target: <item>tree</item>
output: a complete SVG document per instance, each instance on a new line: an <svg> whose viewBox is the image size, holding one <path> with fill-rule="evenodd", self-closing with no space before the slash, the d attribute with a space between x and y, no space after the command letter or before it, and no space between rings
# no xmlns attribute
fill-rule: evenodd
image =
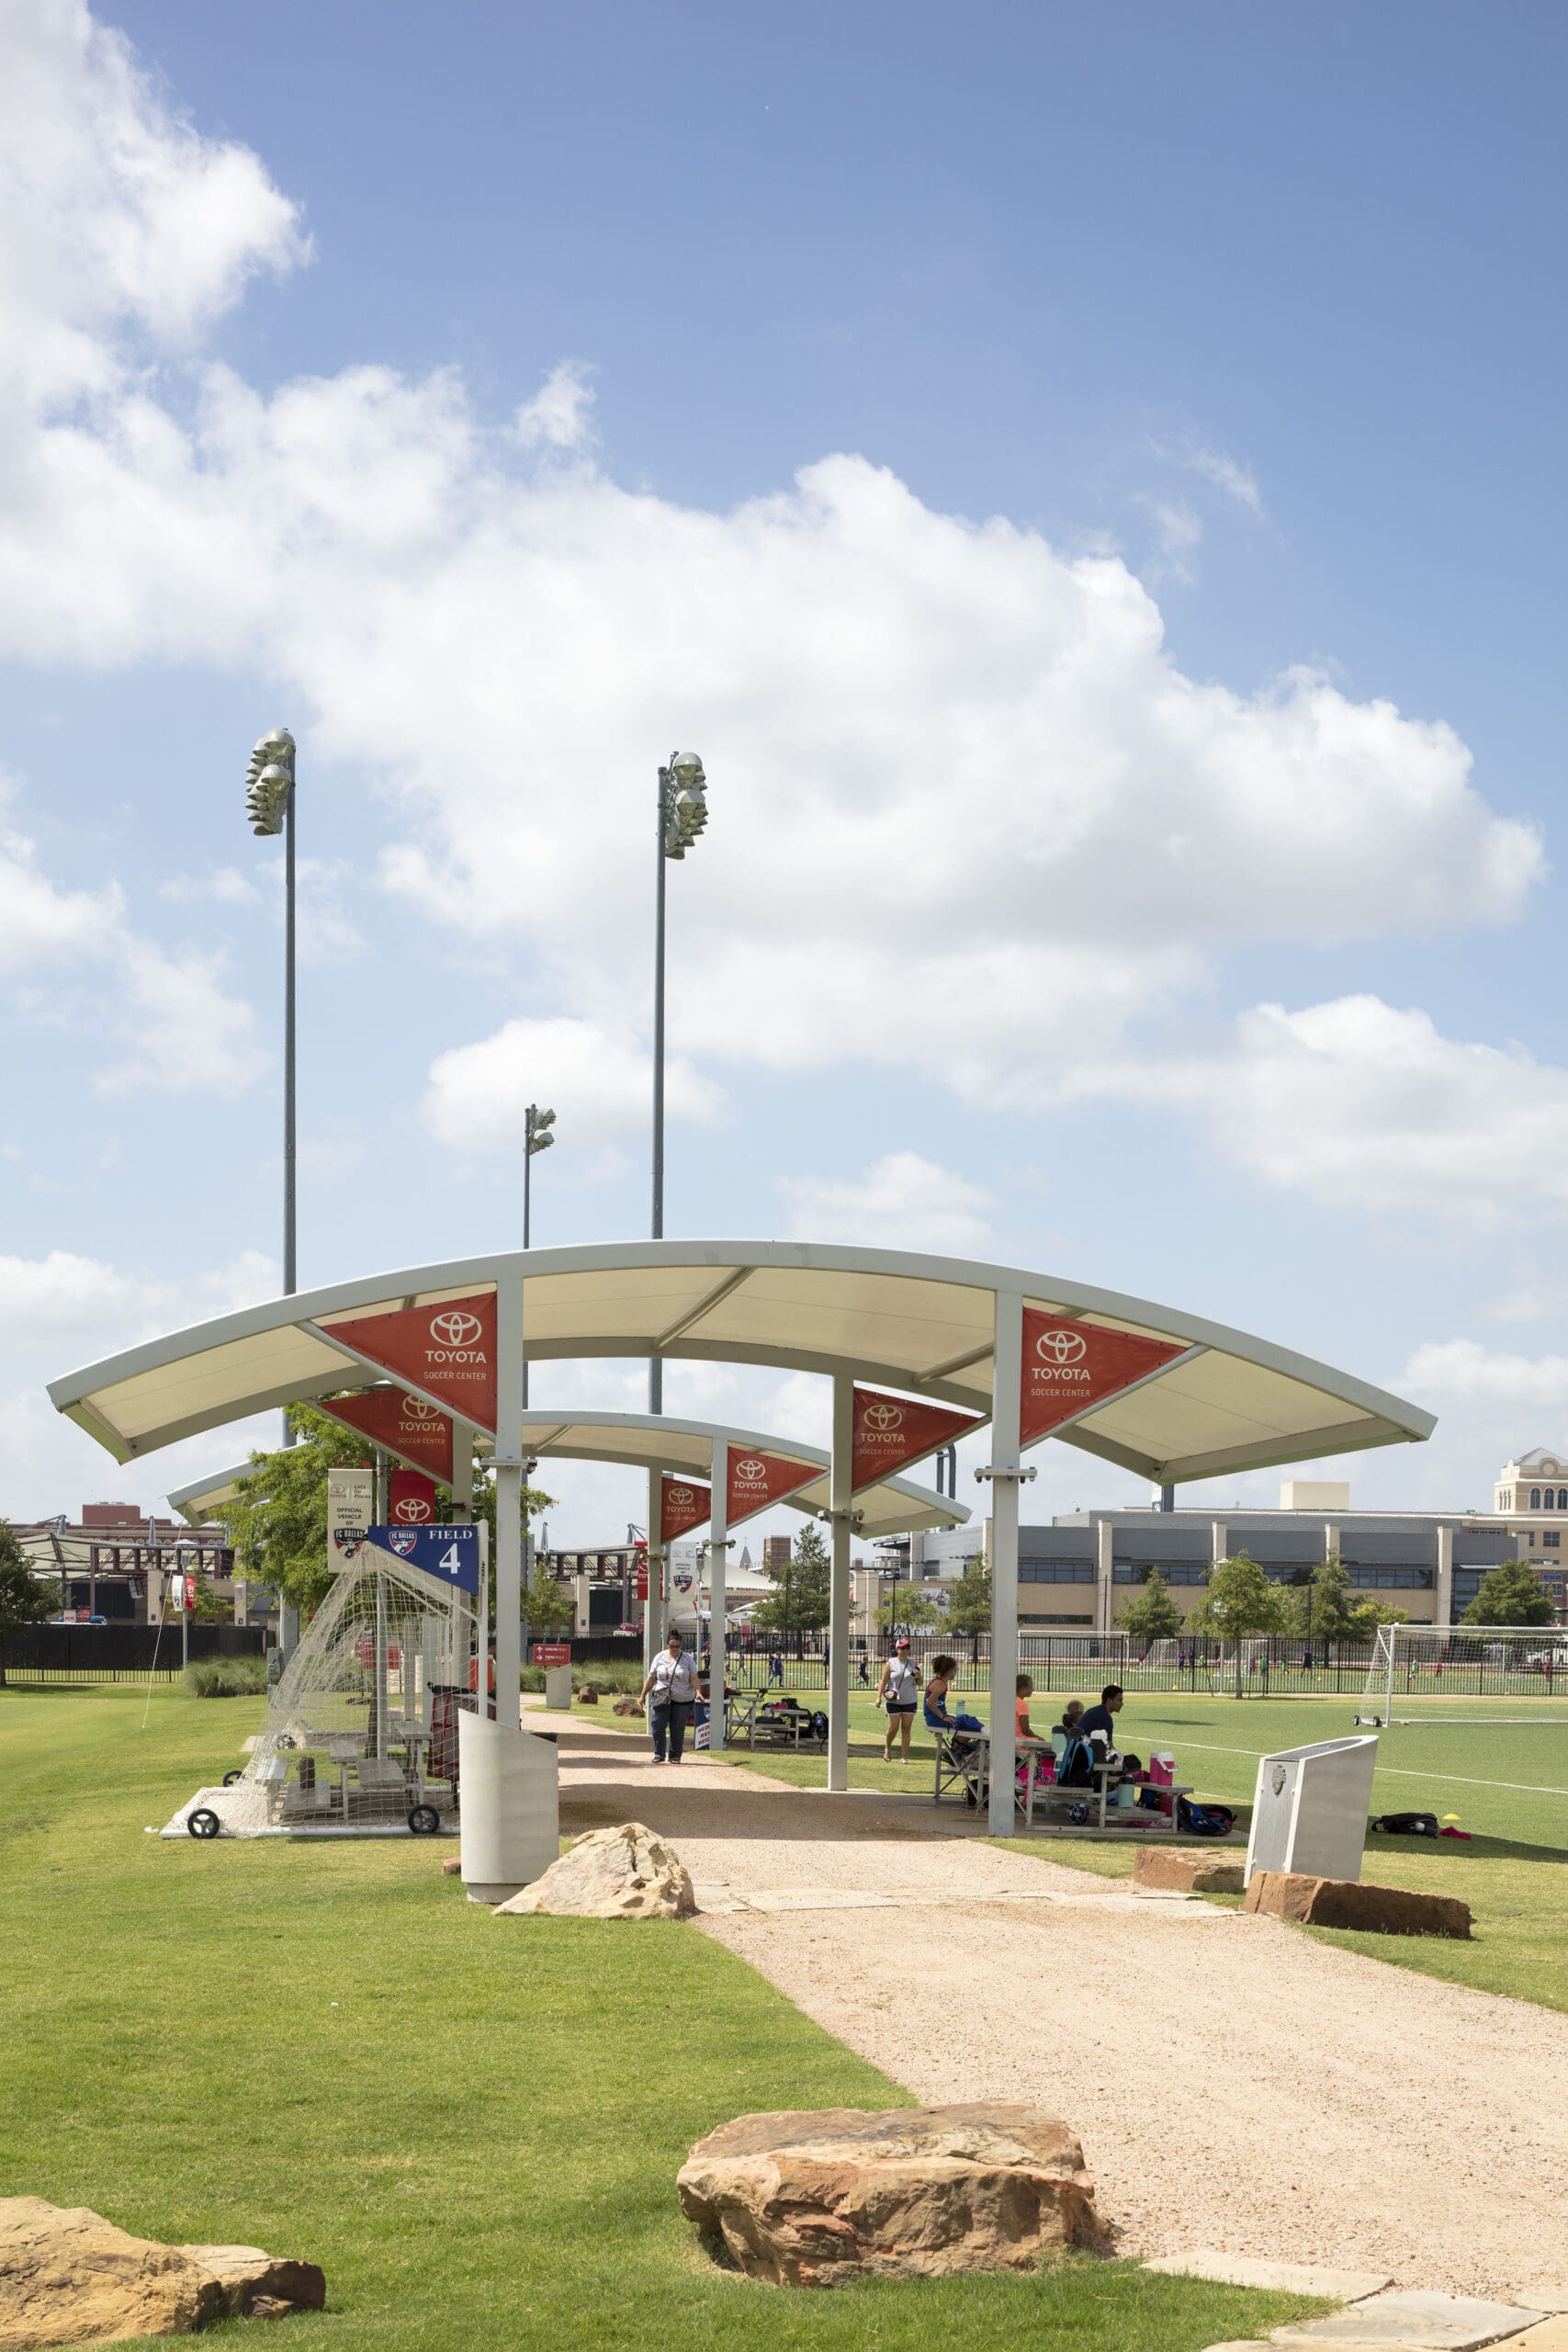
<svg viewBox="0 0 1568 2352"><path fill-rule="evenodd" d="M1285 1630L1285 1609L1282 1596L1269 1583L1261 1566L1243 1552L1214 1566L1201 1597L1187 1621L1194 1632L1213 1634L1235 1644L1235 1696L1241 1696L1240 1644L1248 1634L1271 1634Z"/></svg>
<svg viewBox="0 0 1568 2352"><path fill-rule="evenodd" d="M317 1606L333 1581L327 1551L327 1479L333 1467L372 1465L375 1449L341 1424L303 1404L288 1408L288 1419L298 1436L294 1446L251 1454L251 1470L238 1483L234 1498L216 1509L231 1537L238 1574L276 1588L293 1605L309 1613ZM495 1498L490 1482L476 1474L473 1515L490 1525L493 1609L495 1550ZM525 1493L525 1509L531 1514L550 1508L553 1498L531 1487ZM450 1491L437 1487L437 1510L450 1511Z"/></svg>
<svg viewBox="0 0 1568 2352"><path fill-rule="evenodd" d="M1303 1576L1285 1592L1286 1630L1293 1636L1322 1643L1371 1643L1382 1624L1407 1622L1407 1611L1370 1596L1356 1597L1351 1591L1349 1576L1338 1557L1330 1554L1309 1576Z"/></svg>
<svg viewBox="0 0 1568 2352"><path fill-rule="evenodd" d="M1555 1623L1555 1606L1527 1561L1513 1559L1490 1569L1484 1577L1475 1598L1464 1613L1461 1623L1481 1626L1542 1626Z"/></svg>
<svg viewBox="0 0 1568 2352"><path fill-rule="evenodd" d="M939 1605L912 1584L898 1582L880 1602L876 1612L878 1623L884 1630L914 1634L952 1619Z"/></svg>
<svg viewBox="0 0 1568 2352"><path fill-rule="evenodd" d="M1122 1629L1139 1639L1150 1642L1172 1637L1181 1630L1181 1613L1159 1568L1151 1568L1137 1595L1125 1605L1117 1621Z"/></svg>
<svg viewBox="0 0 1568 2352"><path fill-rule="evenodd" d="M953 1588L946 1618L947 1623L955 1634L973 1636L990 1633L992 1623L993 1599L993 1577L987 1555L982 1548L965 1565Z"/></svg>
<svg viewBox="0 0 1568 2352"><path fill-rule="evenodd" d="M818 1529L808 1522L797 1536L787 1566L768 1569L776 1589L754 1608L751 1623L763 1630L789 1633L818 1630L829 1622L830 1557Z"/></svg>
<svg viewBox="0 0 1568 2352"><path fill-rule="evenodd" d="M0 1687L6 1683L5 1643L7 1637L24 1627L47 1621L51 1613L51 1600L34 1574L10 1523L0 1520Z"/></svg>
<svg viewBox="0 0 1568 2352"><path fill-rule="evenodd" d="M523 1589L521 1609L531 1628L558 1628L572 1623L575 1619L575 1601L573 1597L551 1574L541 1560L536 1559L532 1578Z"/></svg>

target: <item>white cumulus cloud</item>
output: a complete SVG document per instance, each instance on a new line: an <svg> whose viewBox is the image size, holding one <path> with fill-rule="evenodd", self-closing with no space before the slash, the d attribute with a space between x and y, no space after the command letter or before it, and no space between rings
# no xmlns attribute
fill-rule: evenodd
<svg viewBox="0 0 1568 2352"><path fill-rule="evenodd" d="M979 1255L992 1238L988 1214L996 1201L985 1188L909 1149L885 1154L855 1178L795 1178L782 1180L788 1208L788 1237L968 1257Z"/></svg>
<svg viewBox="0 0 1568 2352"><path fill-rule="evenodd" d="M1568 1208L1568 1073L1523 1051L1444 1036L1427 1014L1362 993L1291 1012L1280 1004L1259 1004L1241 1015L1223 1046L1201 1055L1135 1057L1076 1073L1070 1091L1166 1102L1205 1119L1224 1153L1276 1186L1337 1206L1393 1215L1419 1211L1485 1230L1522 1216L1560 1217Z"/></svg>
<svg viewBox="0 0 1568 2352"><path fill-rule="evenodd" d="M434 1136L473 1154L518 1149L524 1141L527 1104L555 1109L574 1145L611 1145L646 1128L651 1116L652 1069L651 1057L630 1039L578 1018L513 1019L487 1038L450 1050L434 1060L422 1109L423 1122ZM665 1081L666 1117L671 1122L711 1126L723 1116L723 1092L678 1055L667 1057Z"/></svg>

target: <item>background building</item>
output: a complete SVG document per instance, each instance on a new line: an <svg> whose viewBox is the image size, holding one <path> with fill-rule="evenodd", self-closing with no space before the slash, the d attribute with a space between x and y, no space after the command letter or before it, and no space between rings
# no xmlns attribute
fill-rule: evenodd
<svg viewBox="0 0 1568 2352"><path fill-rule="evenodd" d="M74 1521L67 1513L32 1522L15 1522L13 1530L36 1575L50 1589L59 1616L144 1623L159 1622L167 1577L175 1572L201 1574L219 1605L239 1623L264 1622L271 1596L233 1578L233 1556L227 1531L216 1522L192 1529L182 1520L156 1519L129 1503L85 1503Z"/></svg>

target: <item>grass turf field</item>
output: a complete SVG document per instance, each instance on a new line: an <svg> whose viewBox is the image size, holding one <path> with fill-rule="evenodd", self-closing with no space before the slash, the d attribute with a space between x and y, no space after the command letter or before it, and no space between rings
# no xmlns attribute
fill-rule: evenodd
<svg viewBox="0 0 1568 2352"><path fill-rule="evenodd" d="M1382 1734L1372 1810L1456 1813L1471 1841L1369 1836L1364 1876L1381 1883L1457 1895L1471 1904L1475 1924L1473 1941L1379 1937L1337 1930L1302 1930L1386 1961L1452 1981L1568 2010L1568 1723L1542 1718L1519 1725L1497 1718L1529 1713L1528 1702L1443 1699L1430 1712L1471 1716L1466 1725L1427 1724ZM1247 1815L1260 1754L1352 1733L1358 1702L1349 1698L1262 1700L1134 1693L1117 1719L1120 1743L1141 1757L1167 1746L1177 1755L1178 1778ZM930 1792L932 1770L931 1737L917 1725L911 1765L882 1763L882 1721L868 1698L851 1702L851 1787ZM1111 1877L1131 1873L1134 1845L1049 1837L1026 1842L1043 1857ZM826 1785L825 1759L750 1754L742 1747L728 1759L807 1787ZM1032 1721L1042 1732L1060 1714L1060 1698L1035 1703ZM961 1703L984 1719L989 1713L984 1695L966 1694Z"/></svg>
<svg viewBox="0 0 1568 2352"><path fill-rule="evenodd" d="M142 1834L231 1763L261 1703L157 1695L143 1734L141 1693L127 1690L0 1694L0 1758L7 1800L0 1824L0 1999L7 2028L0 2091L0 2191L91 2206L131 2231L177 2241L252 2242L322 2262L331 2309L288 2323L291 2352L618 2351L674 2341L697 2352L920 2352L958 2332L1056 2352L1179 2352L1254 2335L1318 2305L1087 2260L1035 2276L872 2282L834 2293L761 2289L708 2264L677 2211L673 2177L693 2139L749 2109L908 2105L906 2094L806 2018L755 1972L684 1924L491 1919L438 1871L446 1846L412 1838L338 1845L164 1842Z"/></svg>

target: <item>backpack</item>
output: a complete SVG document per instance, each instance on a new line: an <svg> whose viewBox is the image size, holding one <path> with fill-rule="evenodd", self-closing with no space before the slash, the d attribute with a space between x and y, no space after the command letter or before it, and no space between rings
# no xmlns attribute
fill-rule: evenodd
<svg viewBox="0 0 1568 2352"><path fill-rule="evenodd" d="M1438 1818L1434 1813L1417 1811L1393 1814L1373 1818L1369 1825L1371 1828L1387 1834L1418 1836L1436 1838L1439 1833Z"/></svg>
<svg viewBox="0 0 1568 2352"><path fill-rule="evenodd" d="M1233 1809L1221 1804L1194 1804L1185 1795L1177 1798L1179 1831L1195 1837L1224 1837L1234 1829L1235 1818Z"/></svg>
<svg viewBox="0 0 1568 2352"><path fill-rule="evenodd" d="M1056 1767L1056 1786L1093 1786L1093 1753L1089 1741L1076 1731L1068 1735L1062 1757Z"/></svg>

